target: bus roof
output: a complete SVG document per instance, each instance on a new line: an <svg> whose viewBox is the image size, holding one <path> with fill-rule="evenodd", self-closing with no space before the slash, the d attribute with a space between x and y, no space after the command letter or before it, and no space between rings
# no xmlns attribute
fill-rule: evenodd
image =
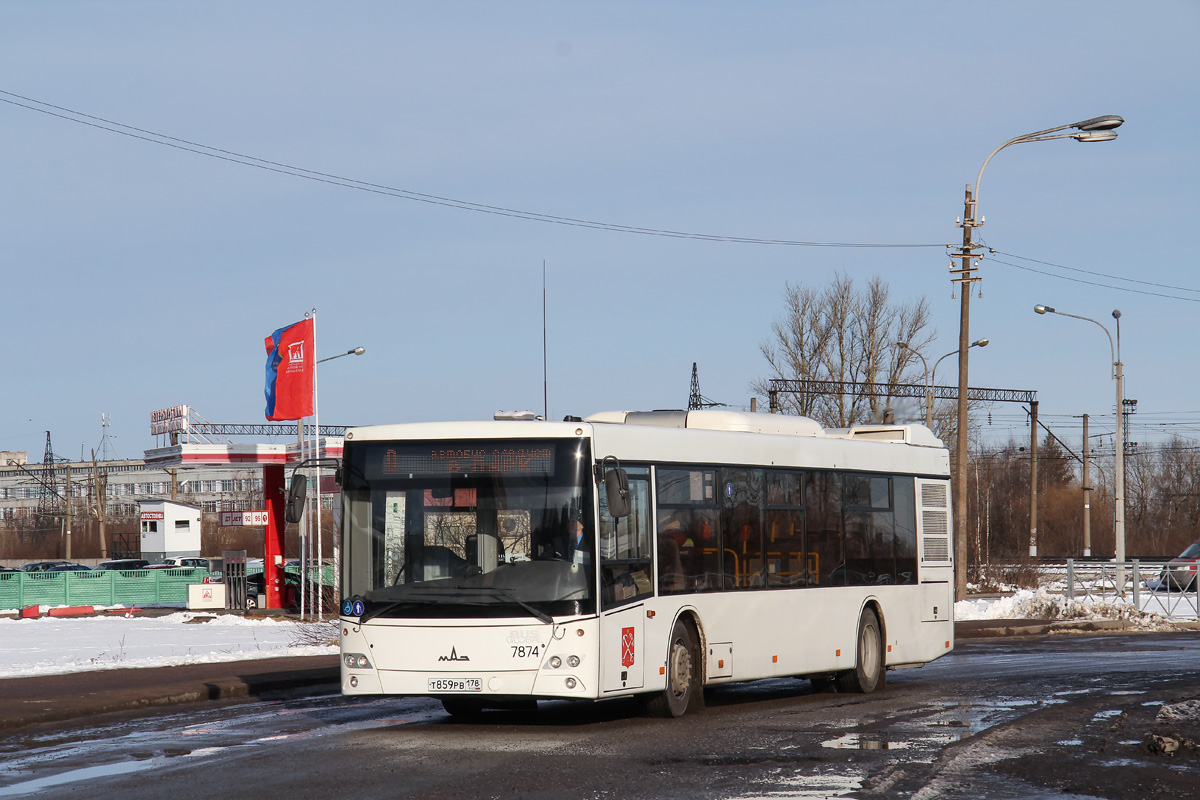
<svg viewBox="0 0 1200 800"><path fill-rule="evenodd" d="M595 442L597 460L611 454L630 461L754 464L812 468L887 470L934 475L949 474L948 453L941 441L923 425L867 425L841 429L823 429L813 420L792 415L751 413L721 410L696 410L692 411L600 412L584 419L570 418L561 422L504 420L413 423L356 428L347 432L346 441L574 438L589 437Z"/></svg>

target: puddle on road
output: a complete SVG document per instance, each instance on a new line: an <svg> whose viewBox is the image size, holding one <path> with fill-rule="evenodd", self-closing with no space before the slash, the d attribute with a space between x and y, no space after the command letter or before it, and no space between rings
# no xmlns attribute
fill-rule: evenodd
<svg viewBox="0 0 1200 800"><path fill-rule="evenodd" d="M769 782L773 788L759 793L742 795L731 800L761 800L766 797L775 800L831 800L848 797L862 788L862 776L855 774L842 775L838 774L796 774L785 776L779 772L776 777L771 778Z"/></svg>
<svg viewBox="0 0 1200 800"><path fill-rule="evenodd" d="M110 776L131 774L158 766L161 759L153 759L145 761L122 762L113 764L82 768L14 784L0 789L0 797L9 797L25 794L49 787Z"/></svg>
<svg viewBox="0 0 1200 800"><path fill-rule="evenodd" d="M908 749L913 745L909 742L891 742L865 737L856 733L850 733L834 739L822 742L822 747L836 749L886 750Z"/></svg>
<svg viewBox="0 0 1200 800"><path fill-rule="evenodd" d="M156 756L70 770L47 776L19 782L0 788L0 797L10 797L22 795L50 787L107 777L127 775L153 768L162 768L174 763L177 758L201 758L217 755L229 750L249 746L244 744L228 746L215 746L171 752Z"/></svg>

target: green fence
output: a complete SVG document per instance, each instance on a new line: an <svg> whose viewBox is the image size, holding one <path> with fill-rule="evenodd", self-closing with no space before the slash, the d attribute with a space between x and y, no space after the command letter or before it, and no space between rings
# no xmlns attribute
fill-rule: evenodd
<svg viewBox="0 0 1200 800"><path fill-rule="evenodd" d="M209 575L220 581L220 574L197 568L176 569L108 570L48 572L0 572L0 609L18 609L33 605L60 606L105 606L124 605L185 604L188 599L187 585L201 583ZM325 565L319 570L314 567L309 570L310 579L326 586L335 585L332 565ZM298 576L299 567L287 565L285 572Z"/></svg>
<svg viewBox="0 0 1200 800"><path fill-rule="evenodd" d="M0 609L17 609L35 605L59 606L66 605L80 606L85 605L105 606L124 605L183 604L188 600L188 585L202 582L209 574L206 569L113 570L73 571L38 573L0 572Z"/></svg>

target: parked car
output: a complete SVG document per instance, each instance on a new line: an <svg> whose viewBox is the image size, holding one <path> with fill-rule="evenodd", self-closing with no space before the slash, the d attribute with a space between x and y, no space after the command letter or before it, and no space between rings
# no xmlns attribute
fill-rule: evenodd
<svg viewBox="0 0 1200 800"><path fill-rule="evenodd" d="M149 564L148 560L138 559L116 559L102 562L95 567L96 570L139 570L148 568Z"/></svg>
<svg viewBox="0 0 1200 800"><path fill-rule="evenodd" d="M81 567L82 565L73 564L71 562L60 560L54 560L50 561L42 561L32 562L22 565L19 569L23 572L41 572L58 571L63 567ZM87 569L85 566L81 568Z"/></svg>
<svg viewBox="0 0 1200 800"><path fill-rule="evenodd" d="M90 571L90 568L84 565L69 562L51 566L44 571L49 572L83 571Z"/></svg>
<svg viewBox="0 0 1200 800"><path fill-rule="evenodd" d="M209 559L201 557L173 557L169 558L164 558L161 564L150 565L151 568L194 568L207 569L209 566Z"/></svg>
<svg viewBox="0 0 1200 800"><path fill-rule="evenodd" d="M1192 544L1177 557L1171 560L1166 564L1159 580L1171 589L1196 591L1197 587L1197 571L1200 564L1200 540Z"/></svg>

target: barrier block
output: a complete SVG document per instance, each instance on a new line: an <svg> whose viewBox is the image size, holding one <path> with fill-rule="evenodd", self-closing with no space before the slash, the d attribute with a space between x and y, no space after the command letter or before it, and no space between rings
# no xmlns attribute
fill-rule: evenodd
<svg viewBox="0 0 1200 800"><path fill-rule="evenodd" d="M32 605L20 609L19 615L21 619L35 619L40 617L40 607L37 605Z"/></svg>
<svg viewBox="0 0 1200 800"><path fill-rule="evenodd" d="M95 611L93 606L70 606L66 607L52 608L48 610L48 616L57 617L67 617L93 615Z"/></svg>

